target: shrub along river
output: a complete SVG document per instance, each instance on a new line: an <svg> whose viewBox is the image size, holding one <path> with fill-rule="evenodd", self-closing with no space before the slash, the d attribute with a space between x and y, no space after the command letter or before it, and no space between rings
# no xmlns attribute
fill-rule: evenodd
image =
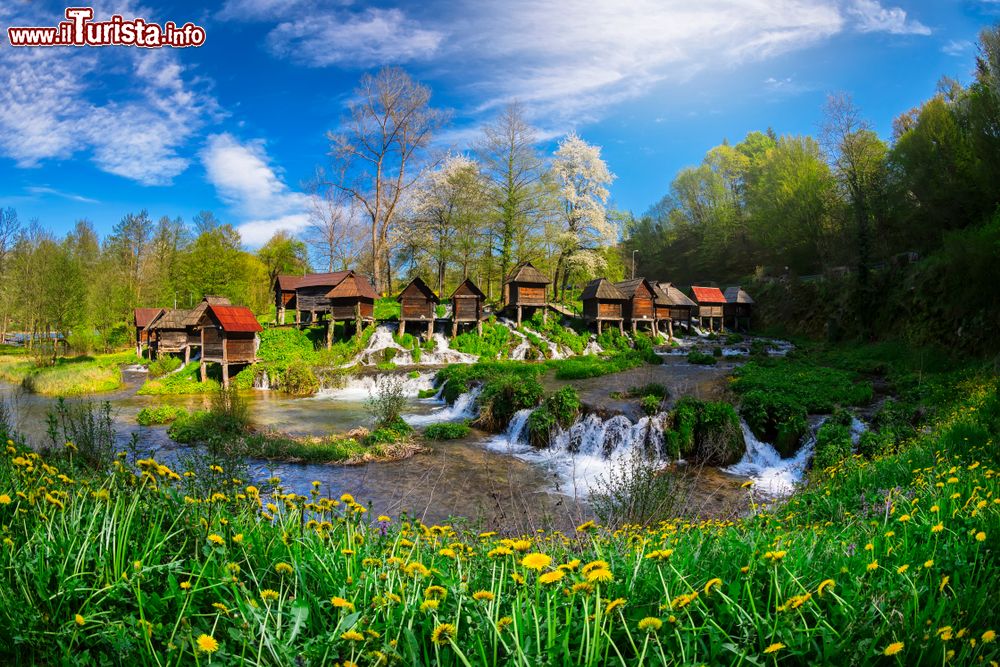
<svg viewBox="0 0 1000 667"><path fill-rule="evenodd" d="M594 379L561 381L546 377L546 391L571 384L579 393L586 414L571 427L557 435L548 449L538 450L525 442L528 411L516 413L503 434L492 434L474 430L464 439L429 443L430 451L399 461L346 465L289 463L250 459L248 472L255 481L279 476L285 489L306 495L317 480L325 493L336 495L346 492L367 503L373 513L396 515L404 512L428 522L441 522L460 516L485 526L500 525L529 529L573 526L591 516L585 499L591 489L638 446L662 440L662 415L644 416L635 401L610 397L631 387L659 383L666 386L671 403L682 396L718 399L737 360L729 358L714 366L693 365L668 354L663 365L647 366ZM247 394L253 426L303 436L323 436L371 424L366 405L373 376L354 376L343 389L323 390L314 397L296 398L263 389ZM758 442L744 427L748 451L741 462L727 469L705 468L698 471L684 511L702 515L727 515L747 506L746 494L739 485L749 477L758 481L767 495L789 494L808 462L808 441L797 455L783 460L768 444ZM145 378L145 373L125 371L126 389L92 399L111 402L118 446L124 449L136 438L136 453L179 467L196 449L170 441L163 426L142 427L135 422L141 408L166 404L192 409L208 407L209 396L142 396L135 393ZM475 416L475 392L463 395L450 407L439 399L417 398L418 390L431 388L435 370L423 368L418 378L407 378L404 419L418 428L433 422L463 420ZM36 445L47 443L46 420L55 400L26 392L10 385L0 385L0 390L18 429Z"/></svg>

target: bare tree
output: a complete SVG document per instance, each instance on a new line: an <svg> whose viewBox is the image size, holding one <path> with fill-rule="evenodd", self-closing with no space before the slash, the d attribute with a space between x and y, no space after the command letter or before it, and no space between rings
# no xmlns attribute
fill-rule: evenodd
<svg viewBox="0 0 1000 667"><path fill-rule="evenodd" d="M333 160L340 177L328 184L342 191L356 204L370 228L371 269L377 290L381 292L390 288L391 276L389 272L389 240L397 215L397 209L403 196L429 165L422 159L433 133L446 121L446 113L429 107L430 89L415 82L403 69L384 67L374 75L364 74L340 131L328 133Z"/></svg>
<svg viewBox="0 0 1000 667"><path fill-rule="evenodd" d="M313 192L311 199L310 224L306 231L306 238L315 253L317 266L325 266L328 272L348 269L358 254L359 246L364 243L363 232L359 225L356 206L343 189L323 185L323 173L319 172L316 180L311 188Z"/></svg>

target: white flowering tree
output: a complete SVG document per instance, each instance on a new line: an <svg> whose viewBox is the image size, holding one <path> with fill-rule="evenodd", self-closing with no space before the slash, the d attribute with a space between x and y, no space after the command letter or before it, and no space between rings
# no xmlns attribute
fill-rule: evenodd
<svg viewBox="0 0 1000 667"><path fill-rule="evenodd" d="M592 277L604 270L606 262L602 249L616 242L618 231L607 212L608 187L615 178L601 157L600 147L589 144L572 132L560 144L554 155L551 169L556 185L561 206L560 228L557 235L558 257L552 293L555 297L564 296L567 285L572 276Z"/></svg>

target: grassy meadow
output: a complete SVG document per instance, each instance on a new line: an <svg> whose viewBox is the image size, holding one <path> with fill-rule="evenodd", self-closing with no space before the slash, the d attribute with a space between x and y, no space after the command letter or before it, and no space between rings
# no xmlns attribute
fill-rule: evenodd
<svg viewBox="0 0 1000 667"><path fill-rule="evenodd" d="M933 392L942 398L925 426L871 458L856 455L811 474L811 484L787 502L764 507L747 487L748 517L734 521L667 520L650 525L607 528L587 523L571 534L544 532L519 536L501 526L477 534L385 515L338 490L315 488L306 496L284 489L279 478L255 486L215 463L177 472L151 459L132 469L121 456L106 475L81 467L72 443L61 452L31 453L11 434L0 462L0 637L0 660L70 664L446 664L582 664L987 664L1000 658L995 601L1000 585L996 543L1000 530L1000 486L996 480L1000 405L996 376L964 372Z"/></svg>

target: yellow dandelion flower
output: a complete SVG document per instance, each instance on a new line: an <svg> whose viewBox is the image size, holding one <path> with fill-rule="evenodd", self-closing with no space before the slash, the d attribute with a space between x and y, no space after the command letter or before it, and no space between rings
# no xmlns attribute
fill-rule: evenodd
<svg viewBox="0 0 1000 667"><path fill-rule="evenodd" d="M926 561L925 562L923 566L926 570L930 568L934 565L934 561L935 560L931 559Z"/></svg>
<svg viewBox="0 0 1000 667"><path fill-rule="evenodd" d="M987 630L982 634L981 639L984 643L991 643L996 639L996 635L995 631L991 630Z"/></svg>
<svg viewBox="0 0 1000 667"><path fill-rule="evenodd" d="M826 579L821 582L817 589L817 593L821 598L826 590L835 588L835 581L832 579Z"/></svg>
<svg viewBox="0 0 1000 667"><path fill-rule="evenodd" d="M589 563L582 567L582 572L586 574L593 570L598 569L610 569L610 565L605 561L601 560L597 560Z"/></svg>
<svg viewBox="0 0 1000 667"><path fill-rule="evenodd" d="M225 544L225 539L221 536L215 533L208 535L207 540L216 546L221 546Z"/></svg>
<svg viewBox="0 0 1000 667"><path fill-rule="evenodd" d="M606 605L605 612L606 615L611 613L614 610L625 605L627 601L623 598L618 598L611 601Z"/></svg>
<svg viewBox="0 0 1000 667"><path fill-rule="evenodd" d="M879 565L877 560L875 560L869 563L868 563L866 567L867 571L874 571L878 569Z"/></svg>
<svg viewBox="0 0 1000 667"><path fill-rule="evenodd" d="M654 617L645 617L638 622L638 630L654 633L660 630L663 624L661 619Z"/></svg>
<svg viewBox="0 0 1000 667"><path fill-rule="evenodd" d="M340 638L346 641L357 642L364 641L364 635L357 631L353 630L349 630L341 634Z"/></svg>
<svg viewBox="0 0 1000 667"><path fill-rule="evenodd" d="M944 529L943 523L939 523L933 526L932 525L931 532L934 533L938 533L943 531Z"/></svg>
<svg viewBox="0 0 1000 667"><path fill-rule="evenodd" d="M776 642L769 645L764 651L765 654L770 654L775 653L787 647L786 645L780 642Z"/></svg>
<svg viewBox="0 0 1000 667"><path fill-rule="evenodd" d="M899 574L903 574L908 570L909 566L908 564L903 564L897 568L897 573Z"/></svg>
<svg viewBox="0 0 1000 667"><path fill-rule="evenodd" d="M76 614L74 619L76 624L79 626L83 626L85 623L85 618L80 614Z"/></svg>
<svg viewBox="0 0 1000 667"><path fill-rule="evenodd" d="M710 595L713 588L719 588L722 584L722 580L719 578L712 578L705 584L704 588L704 592L706 595Z"/></svg>
<svg viewBox="0 0 1000 667"><path fill-rule="evenodd" d="M219 644L212 636L205 634L201 634L196 641L197 646L200 651L211 654L215 652L218 648Z"/></svg>
<svg viewBox="0 0 1000 667"><path fill-rule="evenodd" d="M279 593L272 589L265 589L260 592L260 596L264 602L268 602L279 599Z"/></svg>
<svg viewBox="0 0 1000 667"><path fill-rule="evenodd" d="M187 580L180 583L179 586L182 590L190 590L192 586L192 583L188 580Z"/></svg>
<svg viewBox="0 0 1000 667"><path fill-rule="evenodd" d="M12 500L11 496L5 493L0 494L0 505L6 505L11 504Z"/></svg>
<svg viewBox="0 0 1000 667"><path fill-rule="evenodd" d="M547 567L551 564L552 560L550 556L540 553L531 553L523 557L520 564L528 569L541 570Z"/></svg>
<svg viewBox="0 0 1000 667"><path fill-rule="evenodd" d="M431 585L426 588L424 592L424 597L428 599L442 599L446 597L447 593L446 589L437 585Z"/></svg>
<svg viewBox="0 0 1000 667"><path fill-rule="evenodd" d="M451 639L455 636L457 629L455 625L448 623L444 623L436 626L432 632L431 637L432 642L439 645L443 645L449 643Z"/></svg>
<svg viewBox="0 0 1000 667"><path fill-rule="evenodd" d="M425 613L431 610L436 610L439 606L440 602L436 599L428 599L423 602L420 607L420 610Z"/></svg>
<svg viewBox="0 0 1000 667"><path fill-rule="evenodd" d="M595 528L597 526L593 520L590 520L576 527L576 532L585 532Z"/></svg>
<svg viewBox="0 0 1000 667"><path fill-rule="evenodd" d="M478 601L492 601L496 598L492 592L483 590L480 590L473 593L472 598Z"/></svg>
<svg viewBox="0 0 1000 667"><path fill-rule="evenodd" d="M513 623L513 618L509 616L505 616L498 619L497 624L497 629L502 632L505 628Z"/></svg>
<svg viewBox="0 0 1000 667"><path fill-rule="evenodd" d="M524 539L520 539L515 541L511 543L511 547L514 551L521 552L526 551L531 548L532 544L531 540Z"/></svg>
<svg viewBox="0 0 1000 667"><path fill-rule="evenodd" d="M290 564L283 562L279 562L275 567L276 572L281 575L286 575L294 573L294 568Z"/></svg>
<svg viewBox="0 0 1000 667"><path fill-rule="evenodd" d="M607 583L613 581L614 577L611 571L607 569L596 569L587 573L587 581L593 583Z"/></svg>
<svg viewBox="0 0 1000 667"><path fill-rule="evenodd" d="M943 576L939 585L939 592L943 592L944 588L949 584L950 578L948 575L944 575L946 576Z"/></svg>
<svg viewBox="0 0 1000 667"><path fill-rule="evenodd" d="M985 532L981 531L980 531L976 533L975 538L977 541L982 542L986 540L986 536Z"/></svg>
<svg viewBox="0 0 1000 667"><path fill-rule="evenodd" d="M331 604L336 608L340 608L347 609L353 611L354 609L354 604L344 598L335 596L331 598Z"/></svg>
<svg viewBox="0 0 1000 667"><path fill-rule="evenodd" d="M884 656L892 656L897 654L902 651L905 646L903 642L893 642L886 647L883 651Z"/></svg>
<svg viewBox="0 0 1000 667"><path fill-rule="evenodd" d="M544 585L555 583L562 579L565 575L564 570L558 569L539 575L538 582Z"/></svg>
<svg viewBox="0 0 1000 667"><path fill-rule="evenodd" d="M490 558L497 558L503 556L508 556L513 554L512 550L506 547L498 547L489 551L486 555Z"/></svg>

